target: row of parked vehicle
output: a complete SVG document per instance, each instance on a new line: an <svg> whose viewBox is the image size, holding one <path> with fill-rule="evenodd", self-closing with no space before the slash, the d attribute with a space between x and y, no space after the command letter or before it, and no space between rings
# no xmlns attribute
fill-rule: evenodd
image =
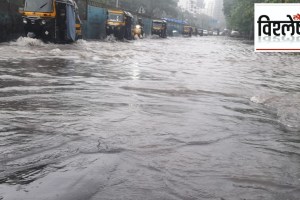
<svg viewBox="0 0 300 200"><path fill-rule="evenodd" d="M20 10L23 17L24 31L26 36L41 39L47 42L64 43L70 43L82 38L82 24L80 19L77 5L75 0L45 0L41 2L40 0L25 0L24 9ZM136 37L143 38L145 34L144 29L144 24L141 18L134 20L134 16L129 12L123 10L109 9L107 11L107 17L105 25L106 36L112 35L120 40L125 39L130 40ZM168 25L167 21L162 19L152 20L151 33L153 35L158 35L159 37L166 38ZM199 30L195 27L185 25L183 27L182 34L190 37L193 35L204 35L203 30ZM173 32L173 36L177 33Z"/></svg>

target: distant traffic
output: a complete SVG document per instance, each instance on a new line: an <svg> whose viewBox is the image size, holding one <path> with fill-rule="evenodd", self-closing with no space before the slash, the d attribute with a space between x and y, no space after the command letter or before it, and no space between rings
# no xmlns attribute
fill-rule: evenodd
<svg viewBox="0 0 300 200"><path fill-rule="evenodd" d="M25 0L24 8L20 10L22 17L24 27L24 31L23 35L27 37L40 39L45 42L62 43L71 43L82 38L89 38L90 35L99 35L99 38L103 38L109 36L113 36L118 40L131 40L139 38L141 39L149 35L156 35L162 38L166 38L169 36L182 36L186 37L216 35L230 35L231 32L227 30L222 31L216 28L208 30L198 27L192 25L183 20L166 18L156 19L137 13L133 13L125 10L113 8L101 8L103 7L93 5L93 9L87 9L87 16L90 15L92 21L84 24L80 19L81 13L75 0L47 0L42 3L38 0ZM239 32L233 32L232 36L238 36Z"/></svg>

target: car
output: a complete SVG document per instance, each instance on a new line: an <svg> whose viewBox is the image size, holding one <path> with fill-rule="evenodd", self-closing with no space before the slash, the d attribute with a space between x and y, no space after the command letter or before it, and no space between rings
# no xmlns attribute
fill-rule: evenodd
<svg viewBox="0 0 300 200"><path fill-rule="evenodd" d="M205 35L203 33L204 30L203 29L199 29L198 31L198 35L201 36Z"/></svg>
<svg viewBox="0 0 300 200"><path fill-rule="evenodd" d="M179 36L179 32L177 30L173 30L172 32L172 36L177 37Z"/></svg>
<svg viewBox="0 0 300 200"><path fill-rule="evenodd" d="M207 30L203 30L203 36L207 36L208 35L208 31Z"/></svg>
<svg viewBox="0 0 300 200"><path fill-rule="evenodd" d="M232 30L230 34L231 37L239 37L240 35L239 31L233 30Z"/></svg>

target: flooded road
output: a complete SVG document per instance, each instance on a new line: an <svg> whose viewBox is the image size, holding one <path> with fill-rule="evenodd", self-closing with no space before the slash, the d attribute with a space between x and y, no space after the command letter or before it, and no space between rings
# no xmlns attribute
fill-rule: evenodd
<svg viewBox="0 0 300 200"><path fill-rule="evenodd" d="M144 39L132 42L118 42L80 41L73 45L44 44L36 40L20 39L15 42L0 44L0 200L76 200L165 199L258 200L299 200L300 193L300 72L298 55L269 53L259 54L253 53L253 46L240 41L221 37L201 37L195 38Z"/></svg>

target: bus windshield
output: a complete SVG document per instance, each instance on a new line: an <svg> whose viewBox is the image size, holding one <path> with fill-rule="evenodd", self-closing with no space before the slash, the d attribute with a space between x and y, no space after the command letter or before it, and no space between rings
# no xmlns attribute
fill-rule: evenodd
<svg viewBox="0 0 300 200"><path fill-rule="evenodd" d="M110 21L123 22L124 20L124 16L121 14L109 13L108 16L108 20Z"/></svg>
<svg viewBox="0 0 300 200"><path fill-rule="evenodd" d="M25 0L24 11L27 12L52 12L53 10L53 0Z"/></svg>

